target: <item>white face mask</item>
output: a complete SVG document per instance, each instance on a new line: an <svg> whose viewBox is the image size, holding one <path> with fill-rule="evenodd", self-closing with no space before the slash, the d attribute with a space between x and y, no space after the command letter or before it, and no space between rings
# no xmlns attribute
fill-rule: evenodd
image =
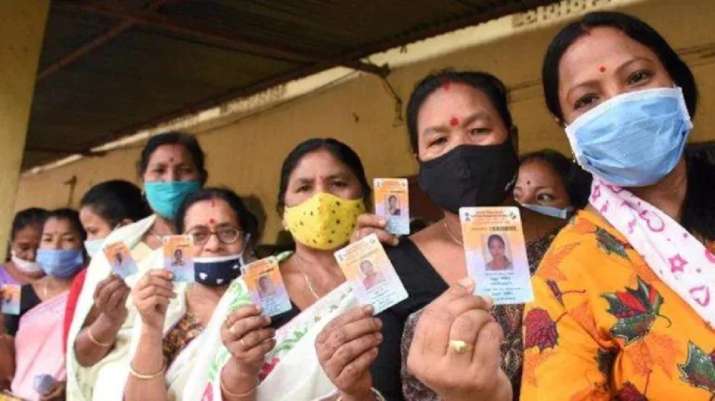
<svg viewBox="0 0 715 401"><path fill-rule="evenodd" d="M11 260L16 267L24 273L28 274L32 274L39 273L43 271L42 269L36 261L29 261L21 258L17 256L13 249L11 252Z"/></svg>
<svg viewBox="0 0 715 401"><path fill-rule="evenodd" d="M92 258L100 251L101 251L104 240L104 237L99 239L87 240L84 242L84 246L86 250L89 257Z"/></svg>

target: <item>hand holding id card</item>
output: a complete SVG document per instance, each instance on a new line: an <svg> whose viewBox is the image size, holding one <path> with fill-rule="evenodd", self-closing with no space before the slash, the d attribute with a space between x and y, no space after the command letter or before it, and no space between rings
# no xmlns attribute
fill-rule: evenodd
<svg viewBox="0 0 715 401"><path fill-rule="evenodd" d="M373 306L375 315L406 299L408 295L403 285L379 240L375 234L371 234L335 252L335 257L345 276L351 283L355 294L361 304L369 304Z"/></svg>
<svg viewBox="0 0 715 401"><path fill-rule="evenodd" d="M122 242L115 242L104 247L103 251L108 261L112 268L112 272L124 279L138 272L138 268L127 246Z"/></svg>
<svg viewBox="0 0 715 401"><path fill-rule="evenodd" d="M194 275L194 267L192 253L193 244L192 237L188 235L172 235L163 237L164 268L173 273L173 281L178 282L193 282L195 278Z"/></svg>
<svg viewBox="0 0 715 401"><path fill-rule="evenodd" d="M495 304L517 304L531 302L533 295L525 242L519 209L515 207L471 207L459 209L468 274L476 281L475 294L480 295L488 295L493 299Z"/></svg>
<svg viewBox="0 0 715 401"><path fill-rule="evenodd" d="M1 308L0 312L4 314L11 315L20 315L21 297L21 286L16 284L5 284L0 287L0 296Z"/></svg>
<svg viewBox="0 0 715 401"><path fill-rule="evenodd" d="M408 183L407 179L387 178L374 178L375 198L375 214L384 219L387 223L386 231L396 235L406 235L410 234L410 219L409 206Z"/></svg>
<svg viewBox="0 0 715 401"><path fill-rule="evenodd" d="M254 304L261 305L264 314L268 316L275 316L286 312L292 309L292 307L279 267L276 257L269 257L250 263L242 268L242 273Z"/></svg>

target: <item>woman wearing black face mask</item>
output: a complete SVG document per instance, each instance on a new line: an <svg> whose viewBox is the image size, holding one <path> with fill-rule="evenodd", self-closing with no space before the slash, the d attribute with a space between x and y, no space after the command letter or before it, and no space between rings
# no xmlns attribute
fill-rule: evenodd
<svg viewBox="0 0 715 401"><path fill-rule="evenodd" d="M408 105L408 128L412 147L420 164L419 184L435 204L442 208L445 218L409 237L401 239L396 247L388 249L388 253L410 296L408 299L381 314L384 340L378 358L372 367L372 381L388 400L396 400L457 399L459 395L443 393L439 382L430 381L429 373L438 373L441 366L458 363L449 359L454 357L485 362L475 371L494 368L489 374L482 374L484 383L473 380L474 388L464 389L470 399L511 399L511 387L507 378L516 380L520 375L521 348L520 342L521 307L496 307L490 315L490 301L471 296L471 280L461 281L467 274L458 209L469 206L499 206L514 202L508 194L518 169L516 130L507 107L506 89L498 79L487 73L444 71L427 77L416 86ZM522 210L529 251L530 264L534 267L556 233L541 228L542 223L553 218ZM439 394L434 393L405 372L401 375L399 361L406 359L417 317L407 318L444 293L424 314L420 325L431 328L434 335L449 333L449 338L420 338L418 342L428 341L432 344L410 354L410 368L419 378ZM353 240L375 232L385 244L394 245L399 241L384 230L385 222L373 215L362 215L359 220ZM504 372L499 368L499 339L504 331ZM458 353L448 347L449 340L470 340ZM334 338L345 338L348 328L334 327ZM475 370L466 366L457 373L474 374ZM488 356L475 349L497 350ZM400 346L404 328L406 342Z"/></svg>

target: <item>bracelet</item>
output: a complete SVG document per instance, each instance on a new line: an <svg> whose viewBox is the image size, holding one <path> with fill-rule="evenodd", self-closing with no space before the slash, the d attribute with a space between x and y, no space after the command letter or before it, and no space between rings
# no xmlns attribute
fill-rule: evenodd
<svg viewBox="0 0 715 401"><path fill-rule="evenodd" d="M232 398L243 398L248 396L254 393L259 385L259 381L257 379L255 386L253 386L250 390L243 393L235 393L228 390L224 385L223 380L219 380L220 384L220 387L221 391Z"/></svg>
<svg viewBox="0 0 715 401"><path fill-rule="evenodd" d="M373 388L371 388L371 390L375 397L377 401L386 401L384 397L377 389ZM343 401L342 396L339 396L336 401Z"/></svg>
<svg viewBox="0 0 715 401"><path fill-rule="evenodd" d="M160 370L155 373L151 374L142 374L138 372L133 368L131 362L129 365L129 371L131 375L140 380L150 380L160 376L161 375L163 375L165 369L165 365L162 361L162 366Z"/></svg>
<svg viewBox="0 0 715 401"><path fill-rule="evenodd" d="M91 342L96 345L105 348L111 347L114 343L114 341L108 342L102 342L97 339L92 333L91 330L91 326L89 326L86 330L87 335L90 341Z"/></svg>

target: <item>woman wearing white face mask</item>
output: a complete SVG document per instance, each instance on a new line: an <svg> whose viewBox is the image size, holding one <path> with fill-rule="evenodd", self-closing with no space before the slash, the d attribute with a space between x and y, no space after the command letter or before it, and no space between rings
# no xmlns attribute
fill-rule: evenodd
<svg viewBox="0 0 715 401"><path fill-rule="evenodd" d="M87 235L84 245L89 257L93 258L101 251L104 240L114 229L133 223L147 217L150 211L138 187L128 181L112 180L95 185L87 191L80 202L79 216ZM81 364L90 366L93 360L104 354L107 348L95 343L92 333L102 333L115 330L114 327L124 321L127 313L125 302L130 290L122 279L116 275L112 275L97 284L94 295L94 306L85 322L85 326L76 339L75 351ZM87 270L83 270L75 278L71 287L65 315L64 337L66 341L79 296L84 285Z"/></svg>
<svg viewBox="0 0 715 401"><path fill-rule="evenodd" d="M13 220L10 238L10 260L0 266L0 287L4 284L27 284L42 277L44 274L42 270L35 260L36 255L36 251L39 245L42 227L47 214L47 210L36 208L31 208L20 211L16 214Z"/></svg>
<svg viewBox="0 0 715 401"><path fill-rule="evenodd" d="M138 164L138 172L141 178L146 199L153 214L132 224L126 225L112 231L105 239L106 244L122 242L127 246L141 273L125 278L126 286L115 284L115 290L110 296L102 298L115 305L121 304L117 299L126 295L126 287L131 287L147 269L155 267L162 259L162 237L176 233L174 219L177 210L186 197L202 187L208 176L205 166L205 154L194 136L179 132L168 132L151 137L142 150ZM100 287L112 273L112 266L100 251L91 261L70 327L68 337L68 371L67 385L68 398L83 401L120 399L126 378L129 355L127 347L128 337L137 312L129 308L126 319L122 319L123 307L114 308L117 318L98 326L87 326L92 322L97 322L91 314L100 291L109 295L105 285ZM101 393L94 393L95 387L104 389Z"/></svg>
<svg viewBox="0 0 715 401"><path fill-rule="evenodd" d="M564 28L551 43L544 60L543 73L544 90L549 110L564 127L579 164L595 176L588 205L557 236L534 276L535 301L527 307L524 320L524 372L521 397L523 401L636 400L712 400L715 395L715 365L711 356L715 343L715 195L715 165L683 158L683 150L692 127L691 117L696 111L697 92L693 74L667 42L652 28L636 18L621 13L593 12Z"/></svg>
<svg viewBox="0 0 715 401"><path fill-rule="evenodd" d="M224 295L231 282L240 275L242 266L253 248L252 239L257 237L257 220L246 208L240 198L228 189L206 188L190 195L177 212L177 230L193 237L193 259L196 280L182 293L172 282L170 273L163 269L153 269L144 274L132 291L132 300L138 310L141 322L134 331L131 341L137 346L129 366L130 374L124 392L124 401L153 400L198 400L201 394L196 392L203 384L202 379L209 369L207 355L215 353L221 344L219 333L224 322L223 315L215 313L220 304L227 306L229 299Z"/></svg>
<svg viewBox="0 0 715 401"><path fill-rule="evenodd" d="M15 337L15 345L16 365L11 389L14 394L29 400L64 400L65 357L62 335L64 312L69 288L73 278L85 265L85 257L82 246L85 235L76 211L69 209L59 209L49 213L43 227L41 240L37 255L37 261L46 274L43 278L22 287L21 297L24 301L19 316L8 317L8 320L18 322L18 330ZM34 306L27 310L28 301Z"/></svg>

